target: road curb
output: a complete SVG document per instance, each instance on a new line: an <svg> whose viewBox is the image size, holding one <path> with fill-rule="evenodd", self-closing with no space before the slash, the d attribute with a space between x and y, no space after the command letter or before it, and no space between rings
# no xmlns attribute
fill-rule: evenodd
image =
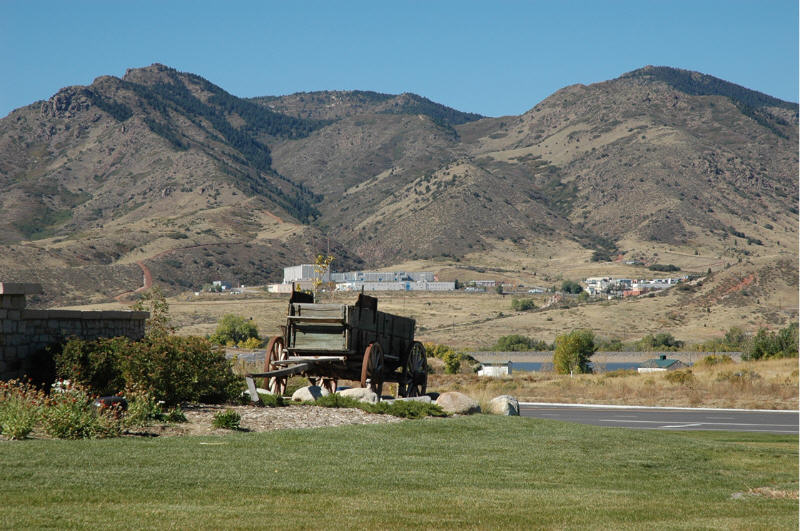
<svg viewBox="0 0 800 531"><path fill-rule="evenodd" d="M722 408L703 408L681 407L649 406L624 405L614 404L590 404L560 403L538 402L519 402L519 406L549 406L564 407L587 408L620 409L664 410L710 411L750 412L792 413L796 415L800 414L800 410L750 409Z"/></svg>

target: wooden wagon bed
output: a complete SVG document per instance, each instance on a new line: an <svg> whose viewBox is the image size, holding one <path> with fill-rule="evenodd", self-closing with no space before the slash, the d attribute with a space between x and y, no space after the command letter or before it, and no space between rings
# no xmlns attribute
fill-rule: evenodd
<svg viewBox="0 0 800 531"><path fill-rule="evenodd" d="M296 374L305 375L314 383L334 391L339 379L356 380L364 387L370 386L380 397L383 382L397 382L400 396L417 396L425 393L427 381L427 364L424 347L414 340L415 320L378 311L376 298L361 294L354 305L330 304L316 304L310 295L295 291L290 300L283 335L271 338L267 348L266 372L248 375L249 383L256 377L266 377L266 387L273 393L283 394L288 376Z"/></svg>

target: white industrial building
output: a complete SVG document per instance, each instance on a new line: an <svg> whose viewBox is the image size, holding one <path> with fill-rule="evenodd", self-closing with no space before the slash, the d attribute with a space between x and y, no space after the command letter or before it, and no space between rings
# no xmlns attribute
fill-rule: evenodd
<svg viewBox="0 0 800 531"><path fill-rule="evenodd" d="M391 272L369 271L353 271L349 272L339 272L331 274L331 280L338 283L345 282L385 282L422 281L431 282L435 281L435 274L432 272L415 272L395 271Z"/></svg>
<svg viewBox="0 0 800 531"><path fill-rule="evenodd" d="M437 282L415 281L385 282L374 282L353 281L349 282L340 282L336 284L336 291L373 291L451 291L455 290L455 282Z"/></svg>
<svg viewBox="0 0 800 531"><path fill-rule="evenodd" d="M324 283L335 282L337 291L403 291L455 291L455 282L439 282L433 272L379 271L366 271L334 272L326 271L320 280ZM283 284L274 284L267 287L270 293L290 293L293 282L301 289L308 289L318 277L313 264L303 264L284 268Z"/></svg>
<svg viewBox="0 0 800 531"><path fill-rule="evenodd" d="M283 284L291 284L292 282L305 281L311 281L319 277L318 276L314 269L316 265L312 264L303 264L284 268L284 273ZM326 271L322 277L322 282L328 282L331 280L329 271Z"/></svg>

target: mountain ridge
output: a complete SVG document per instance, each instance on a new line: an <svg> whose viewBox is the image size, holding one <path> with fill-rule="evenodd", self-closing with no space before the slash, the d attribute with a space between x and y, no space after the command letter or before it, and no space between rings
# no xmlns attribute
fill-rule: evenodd
<svg viewBox="0 0 800 531"><path fill-rule="evenodd" d="M194 287L211 274L246 279L248 284L278 280L281 266L304 261L331 245L340 257L340 267L380 267L415 260L469 261L503 252L536 257L539 249L574 253L586 262L616 255L651 257L674 245L689 255L703 250L732 263L794 246L797 187L797 106L704 74L665 67L644 67L608 81L564 87L519 116L493 118L461 112L410 93L395 95L366 91L327 91L241 99L199 76L156 64L127 71L123 77L100 76L87 86L65 87L49 99L14 111L0 121L0 244L6 252L0 264L8 276L32 271L14 264L16 259L37 255L46 270L61 279L92 266L125 269L116 285L111 274L96 291L82 283L75 296L98 300L129 289L136 260L150 259L168 291Z"/></svg>

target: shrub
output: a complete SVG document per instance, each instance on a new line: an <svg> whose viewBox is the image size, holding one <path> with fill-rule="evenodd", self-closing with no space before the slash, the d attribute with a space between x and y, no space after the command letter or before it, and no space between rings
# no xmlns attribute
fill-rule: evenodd
<svg viewBox="0 0 800 531"><path fill-rule="evenodd" d="M461 365L461 357L457 352L450 350L444 354L443 359L445 366L445 372L449 374L455 374L459 372Z"/></svg>
<svg viewBox="0 0 800 531"><path fill-rule="evenodd" d="M525 311L535 309L536 307L533 299L529 298L524 298L520 299L514 298L513 297L511 305L512 309L516 311Z"/></svg>
<svg viewBox="0 0 800 531"><path fill-rule="evenodd" d="M145 392L129 392L126 397L128 401L128 408L124 416L124 424L127 426L142 426L154 421L162 421L166 419L160 403L154 398L152 394Z"/></svg>
<svg viewBox="0 0 800 531"><path fill-rule="evenodd" d="M701 367L705 366L708 367L723 364L733 363L733 359L729 355L725 354L718 355L714 354L711 354L699 360L695 364L696 366Z"/></svg>
<svg viewBox="0 0 800 531"><path fill-rule="evenodd" d="M775 358L798 357L798 323L796 322L777 332L769 332L765 329L761 328L752 339L747 350L743 355L743 359L748 360L755 360Z"/></svg>
<svg viewBox="0 0 800 531"><path fill-rule="evenodd" d="M57 377L67 379L80 386L84 387L101 396L113 395L122 391L126 385L122 373L122 358L129 351L131 341L124 337L108 339L99 339L91 341L76 339L70 339L54 357Z"/></svg>
<svg viewBox="0 0 800 531"><path fill-rule="evenodd" d="M6 437L12 439L23 439L29 435L41 417L41 407L44 400L44 394L29 383L16 380L0 381L0 432Z"/></svg>
<svg viewBox="0 0 800 531"><path fill-rule="evenodd" d="M691 385L696 380L691 370L679 370L665 373L664 378L669 382L674 384L687 385Z"/></svg>
<svg viewBox="0 0 800 531"><path fill-rule="evenodd" d="M251 338L260 339L257 328L253 322L241 316L233 314L226 314L221 319L214 334L210 338L211 342L220 345L234 346Z"/></svg>
<svg viewBox="0 0 800 531"><path fill-rule="evenodd" d="M672 264L653 264L647 268L652 271L663 272L671 272L680 271L680 268Z"/></svg>
<svg viewBox="0 0 800 531"><path fill-rule="evenodd" d="M59 376L69 379L97 394L106 395L117 393L124 389L129 391L148 393L156 400L161 400L170 405L186 402L204 402L219 403L230 399L236 395L242 386L240 378L233 374L230 362L224 358L224 354L207 340L197 337L183 337L168 335L153 335L137 343L123 338L92 340L70 340L62 351L55 354L56 364L59 368Z"/></svg>
<svg viewBox="0 0 800 531"><path fill-rule="evenodd" d="M436 404L417 401L396 401L391 404L387 402L380 402L376 404L369 404L370 408L365 408L366 411L373 413L390 415L403 418L416 419L428 417L446 417L449 415Z"/></svg>
<svg viewBox="0 0 800 531"><path fill-rule="evenodd" d="M565 293L576 294L582 293L583 289L580 284L574 281L570 280L564 280L561 285L561 291Z"/></svg>
<svg viewBox="0 0 800 531"><path fill-rule="evenodd" d="M53 392L46 401L42 411L42 416L45 430L50 436L61 439L100 438L119 436L122 429L122 423L119 418L118 412L112 408L99 411L93 406L93 399L82 387L75 385L69 385L61 392Z"/></svg>
<svg viewBox="0 0 800 531"><path fill-rule="evenodd" d="M545 341L539 340L525 336L512 334L513 335L501 336L489 350L501 352L524 351L534 350L543 351L551 350L551 345L548 345Z"/></svg>
<svg viewBox="0 0 800 531"><path fill-rule="evenodd" d="M703 351L724 352L731 352L742 351L747 347L749 339L749 335L742 329L738 327L731 327L725 334L724 338L719 338L706 341L699 345L698 349Z"/></svg>
<svg viewBox="0 0 800 531"><path fill-rule="evenodd" d="M251 349L257 349L261 347L264 342L260 339L255 337L251 337L246 340L239 342L237 346L241 348L253 350Z"/></svg>
<svg viewBox="0 0 800 531"><path fill-rule="evenodd" d="M288 405L282 396L268 393L259 393L259 398L262 404L267 407L283 407Z"/></svg>
<svg viewBox="0 0 800 531"><path fill-rule="evenodd" d="M172 423L183 423L187 422L187 418L182 410L178 405L166 414L165 421Z"/></svg>
<svg viewBox="0 0 800 531"><path fill-rule="evenodd" d="M311 405L333 408L359 408L363 409L362 405L365 404L352 397L342 395L338 393L334 393L322 396L315 401L308 403Z"/></svg>
<svg viewBox="0 0 800 531"><path fill-rule="evenodd" d="M463 352L459 352L447 345L430 343L425 343L426 357L434 357L444 361L445 369L445 373L454 374L460 370L462 362L473 363L478 363L473 358Z"/></svg>
<svg viewBox="0 0 800 531"><path fill-rule="evenodd" d="M373 414L386 414L403 418L408 418L412 419L423 418L427 416L438 417L445 417L449 415L436 404L417 401L411 401L399 400L391 403L382 401L374 404L359 401L353 398L335 393L321 397L317 400L308 404L322 407L345 408L357 408Z"/></svg>
<svg viewBox="0 0 800 531"><path fill-rule="evenodd" d="M156 337L168 335L174 332L174 328L169 313L169 305L162 291L157 287L154 288L141 294L139 300L130 308L137 311L148 311L150 315L146 322L146 332L149 337Z"/></svg>
<svg viewBox="0 0 800 531"><path fill-rule="evenodd" d="M654 336L651 334L644 336L637 344L638 350L645 351L653 351L657 350L666 351L676 351L684 346L684 342L676 339L670 333L659 333Z"/></svg>
<svg viewBox="0 0 800 531"><path fill-rule="evenodd" d="M592 331L588 330L574 330L568 334L561 335L556 338L556 348L554 353L553 362L556 372L560 374L572 374L573 372L586 373L590 372L589 365L589 359L597 349L594 343L594 335Z"/></svg>
<svg viewBox="0 0 800 531"><path fill-rule="evenodd" d="M212 346L210 342L202 338L196 337L162 336L131 344L133 348L124 365L123 375L127 385L141 391L150 393L158 400L163 400L168 406L184 402L197 402L220 403L230 400L238 394L242 387L241 378L233 374L230 363L219 349Z"/></svg>
<svg viewBox="0 0 800 531"><path fill-rule="evenodd" d="M213 427L220 429L236 430L240 429L241 415L233 410L225 410L227 411L215 413L212 422Z"/></svg>

